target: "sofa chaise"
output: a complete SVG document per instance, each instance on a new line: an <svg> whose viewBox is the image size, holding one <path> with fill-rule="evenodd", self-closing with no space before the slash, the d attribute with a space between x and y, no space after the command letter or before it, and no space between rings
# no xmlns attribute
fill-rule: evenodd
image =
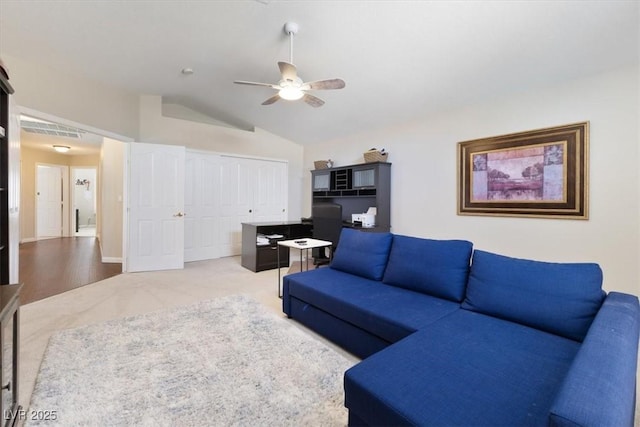
<svg viewBox="0 0 640 427"><path fill-rule="evenodd" d="M602 270L594 263L551 263L513 258L473 249L471 242L459 240L436 240L344 229L340 238L340 245L329 267L287 275L283 287L283 312L363 359L344 374L345 404L349 411L349 425L455 425L518 426L533 425L568 426L632 426L634 421L636 372L640 318L638 298L628 294L602 291Z"/></svg>

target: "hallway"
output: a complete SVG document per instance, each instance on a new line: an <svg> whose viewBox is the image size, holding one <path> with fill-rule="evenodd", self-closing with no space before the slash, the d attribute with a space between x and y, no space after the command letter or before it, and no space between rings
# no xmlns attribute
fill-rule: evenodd
<svg viewBox="0 0 640 427"><path fill-rule="evenodd" d="M102 263L100 249L98 241L95 237L69 237L67 238L56 238L20 244L20 258L19 281L24 284L20 298L21 305L39 300L73 289L120 274L123 266L119 263Z"/></svg>

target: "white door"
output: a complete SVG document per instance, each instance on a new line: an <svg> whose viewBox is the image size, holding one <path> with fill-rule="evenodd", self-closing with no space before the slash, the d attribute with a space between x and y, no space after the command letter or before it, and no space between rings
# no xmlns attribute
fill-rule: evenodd
<svg viewBox="0 0 640 427"><path fill-rule="evenodd" d="M256 174L256 189L254 196L253 222L263 222L282 221L286 219L287 192L287 164L282 162L259 160L252 160L253 168Z"/></svg>
<svg viewBox="0 0 640 427"><path fill-rule="evenodd" d="M248 163L251 160L221 155L219 188L220 200L220 207L219 224L220 228L219 251L220 256L234 256L241 254L241 242L242 222L251 222L253 217L253 206L254 174Z"/></svg>
<svg viewBox="0 0 640 427"><path fill-rule="evenodd" d="M219 184L220 192L219 222L220 226L220 256L231 256L240 255L242 242L242 222L261 222L282 221L286 219L286 210L288 189L287 172L287 163L281 162L225 156L221 156L220 165L220 180Z"/></svg>
<svg viewBox="0 0 640 427"><path fill-rule="evenodd" d="M129 198L129 230L128 271L146 271L184 268L184 189L185 147L176 146L138 143L130 143Z"/></svg>
<svg viewBox="0 0 640 427"><path fill-rule="evenodd" d="M185 184L185 209L188 214L185 218L185 239L184 252L185 262L217 258L218 254L219 231L218 220L219 202L220 156L215 154L190 151L186 151Z"/></svg>
<svg viewBox="0 0 640 427"><path fill-rule="evenodd" d="M54 166L37 165L37 188L36 192L37 202L36 210L37 214L36 238L58 237L62 237L62 192L63 188L61 168Z"/></svg>

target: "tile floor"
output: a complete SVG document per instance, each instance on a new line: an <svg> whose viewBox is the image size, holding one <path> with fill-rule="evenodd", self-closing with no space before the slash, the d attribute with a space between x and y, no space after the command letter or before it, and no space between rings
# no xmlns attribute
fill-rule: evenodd
<svg viewBox="0 0 640 427"><path fill-rule="evenodd" d="M94 226L90 226L86 227L81 227L75 234L75 236L94 237L96 236L96 227Z"/></svg>

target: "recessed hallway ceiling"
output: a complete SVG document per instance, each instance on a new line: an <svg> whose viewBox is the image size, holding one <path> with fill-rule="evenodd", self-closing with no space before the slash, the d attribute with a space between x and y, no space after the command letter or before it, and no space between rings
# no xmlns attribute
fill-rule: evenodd
<svg viewBox="0 0 640 427"><path fill-rule="evenodd" d="M314 143L422 117L435 112L492 99L638 63L640 11L638 1L240 1L43 1L0 0L0 53L63 70L136 93L162 95L166 102L178 103L240 128L258 127L301 144ZM345 89L320 93L326 104L321 108L311 108L303 102L281 102L268 106L259 105L273 93L270 88L251 88L233 84L233 80L278 81L277 60L288 60L289 44L282 27L286 21L296 21L301 28L295 38L296 54L294 61L304 81L338 77L346 81ZM193 68L194 74L180 73L185 68Z"/></svg>
<svg viewBox="0 0 640 427"><path fill-rule="evenodd" d="M103 140L100 136L72 126L68 126L56 123L23 115L20 116L21 140L21 146L42 150L50 151L54 151L53 146L58 145L66 146L71 149L63 154L72 156L75 155L95 155L99 154Z"/></svg>

